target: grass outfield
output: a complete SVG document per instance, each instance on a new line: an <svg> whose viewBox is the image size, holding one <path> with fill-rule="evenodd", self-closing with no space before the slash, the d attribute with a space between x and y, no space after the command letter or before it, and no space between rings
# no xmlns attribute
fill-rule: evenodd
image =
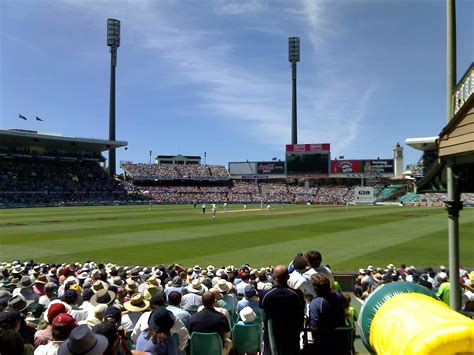
<svg viewBox="0 0 474 355"><path fill-rule="evenodd" d="M345 207L301 206L288 206L284 208L276 204L271 211L260 210L259 206L251 206L245 211L240 210L242 205L229 206L231 213L224 213L219 205L217 218L213 221L209 213L203 215L200 208L186 206L154 206L151 211L145 206L66 207L0 210L0 261L25 260L33 259L40 262L83 262L89 259L99 262L110 262L126 265L150 265L177 262L186 266L212 264L216 265L249 263L253 266L265 266L289 262L297 252L315 249L323 253L323 263L329 263L334 271L356 270L369 264L383 266L389 263L413 265L418 267L448 265L448 251L447 212L442 208L356 206L346 212ZM461 210L460 225L461 236L460 245L461 263L468 267L474 267L474 209Z"/></svg>

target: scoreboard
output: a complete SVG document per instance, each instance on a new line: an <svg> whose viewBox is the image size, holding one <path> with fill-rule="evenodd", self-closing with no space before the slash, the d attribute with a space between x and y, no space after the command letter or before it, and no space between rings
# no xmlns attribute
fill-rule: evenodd
<svg viewBox="0 0 474 355"><path fill-rule="evenodd" d="M330 170L330 143L323 143L321 144L308 144L286 145L286 173L288 177L301 178L307 178L328 177Z"/></svg>

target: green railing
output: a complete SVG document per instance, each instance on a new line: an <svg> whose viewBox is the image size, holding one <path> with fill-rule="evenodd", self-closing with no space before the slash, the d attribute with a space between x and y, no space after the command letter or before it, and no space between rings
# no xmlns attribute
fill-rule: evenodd
<svg viewBox="0 0 474 355"><path fill-rule="evenodd" d="M454 109L454 115L458 112L464 104L474 92L474 63L472 63L453 91Z"/></svg>

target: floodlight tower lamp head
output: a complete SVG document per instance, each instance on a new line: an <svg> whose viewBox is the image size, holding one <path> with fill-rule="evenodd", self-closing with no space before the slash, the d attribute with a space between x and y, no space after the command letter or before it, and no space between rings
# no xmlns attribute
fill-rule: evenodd
<svg viewBox="0 0 474 355"><path fill-rule="evenodd" d="M115 19L108 19L107 22L107 44L108 46L118 48L120 45L120 21Z"/></svg>
<svg viewBox="0 0 474 355"><path fill-rule="evenodd" d="M289 50L289 61L293 63L294 62L299 62L300 60L300 38L298 37L290 37L288 38Z"/></svg>

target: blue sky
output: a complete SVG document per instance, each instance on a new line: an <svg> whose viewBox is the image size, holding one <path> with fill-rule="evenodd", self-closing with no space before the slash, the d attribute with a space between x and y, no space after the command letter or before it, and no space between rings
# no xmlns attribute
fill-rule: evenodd
<svg viewBox="0 0 474 355"><path fill-rule="evenodd" d="M301 37L301 60L298 64L298 143L331 142L332 157L343 155L346 159L391 158L391 147L407 138L437 135L446 123L446 49L445 0L404 1L400 0L273 1L173 0L88 1L0 0L0 129L18 128L61 133L67 136L108 138L109 73L110 55L106 46L106 18L116 18L122 21L121 46L118 51L117 84L117 139L129 141L129 149L117 152L118 160L148 162L150 149L155 154L207 155L207 163L227 165L228 161L284 159L284 148L291 140L291 72L288 60L288 36ZM474 59L474 0L457 0L458 79ZM419 153L405 146L405 164L417 162ZM18 113L28 116L28 121L19 120ZM34 115L43 118L44 122L33 121Z"/></svg>

